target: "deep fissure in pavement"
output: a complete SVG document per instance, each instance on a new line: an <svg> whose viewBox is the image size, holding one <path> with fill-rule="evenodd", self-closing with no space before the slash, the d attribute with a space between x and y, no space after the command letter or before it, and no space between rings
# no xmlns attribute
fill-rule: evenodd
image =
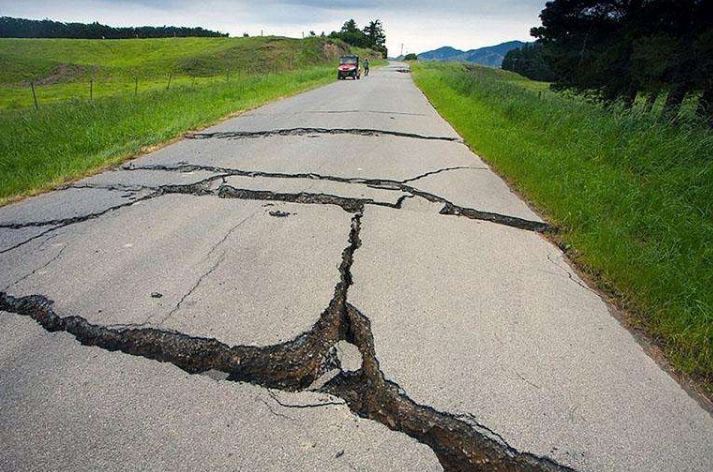
<svg viewBox="0 0 713 472"><path fill-rule="evenodd" d="M354 128L331 128L309 127L298 127L260 131L233 131L215 132L195 133L185 136L189 139L240 139L279 136L300 136L314 134L326 134L337 135L342 134L366 136L379 136L384 135L408 138L457 142L461 142L461 139L457 137L424 135L415 133L402 132L376 129Z"/></svg>
<svg viewBox="0 0 713 472"><path fill-rule="evenodd" d="M138 203L165 195L174 194L255 200L277 201L308 204L329 204L336 205L351 213L369 205L400 209L405 199L411 197L421 197L431 202L444 205L440 212L444 215L459 216L541 233L552 229L547 223L530 220L458 206L444 198L412 186L407 183L440 172L457 169L451 168L432 171L404 181L340 177L309 173L292 174L257 171L248 171L210 166L186 164L175 166L154 165L139 167L125 167L123 171L159 171L182 172L205 171L217 174L192 184L170 184L158 186L94 185L69 186L64 188L87 188L126 192L131 191L138 192L144 190L152 192L147 195L90 214L60 219L20 223L0 223L1 229L15 229L50 226L47 230L0 251L0 255L18 248L67 226L98 218L106 214ZM400 191L406 194L395 203L376 201L372 199L345 197L334 195L308 192L284 193L264 190L242 189L225 184L211 190L211 183L231 176L258 177L281 179L311 179L350 184L358 184L381 190Z"/></svg>
<svg viewBox="0 0 713 472"><path fill-rule="evenodd" d="M362 208L358 208L351 221L348 246L343 250L339 271L340 276L329 305L312 328L291 341L269 347L229 346L215 339L195 337L181 333L153 328L115 328L92 324L80 316L59 317L53 310L51 301L41 295L16 297L0 292L0 310L30 317L49 332L63 331L73 335L81 344L169 363L193 374L214 371L228 373L228 380L252 383L262 387L293 391L305 390L336 367L332 354L334 345L345 340L358 348L362 356L362 367L356 372L340 372L318 390L343 399L354 414L382 423L392 430L404 433L431 448L446 471L567 471L572 470L551 460L515 450L487 428L416 403L396 384L385 379L377 358L369 319L348 303L348 291L353 282L351 271L355 254L361 243L360 237Z"/></svg>
<svg viewBox="0 0 713 472"><path fill-rule="evenodd" d="M487 221L520 229L542 233L552 229L547 223L541 222L459 206L440 196L419 189L407 183L446 171L466 169L469 167L454 167L430 171L412 178L401 181L386 179L374 179L332 176L313 173L280 173L260 171L252 171L212 166L206 166L189 164L174 166L153 165L137 167L132 166L124 169L130 171L138 171L142 170L155 171L185 172L204 171L216 173L222 177L233 176L274 178L279 179L308 179L319 180L350 184L359 184L375 189L401 191L409 195L423 198L433 203L444 204L444 208L439 212L444 215L461 216L471 219ZM364 205L377 205L400 209L400 204L393 205L368 199L349 199L345 197L330 196L336 200L343 199L352 201L352 203L360 202ZM247 190L245 192L255 192L256 197L276 192ZM291 199L282 201L294 201L295 194L291 194ZM316 201L304 201L308 203L320 203ZM233 192L226 192L227 196ZM303 200L310 200L309 197Z"/></svg>
<svg viewBox="0 0 713 472"><path fill-rule="evenodd" d="M483 425L463 420L457 417L414 402L399 385L386 379L380 368L375 349L370 320L351 304L347 304L346 318L345 322L347 339L359 348L363 361L362 368L356 372L342 372L323 387L321 391L344 399L352 411L362 417L377 421L396 431L402 432L431 447L444 469L449 472L488 471L560 471L575 471L548 458L520 452L510 446L499 436Z"/></svg>

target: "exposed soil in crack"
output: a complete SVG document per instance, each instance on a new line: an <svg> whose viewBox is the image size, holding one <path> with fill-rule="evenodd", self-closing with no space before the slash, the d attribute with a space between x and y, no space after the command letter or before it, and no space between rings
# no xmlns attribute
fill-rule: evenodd
<svg viewBox="0 0 713 472"><path fill-rule="evenodd" d="M471 219L487 221L517 228L541 233L546 231L550 228L547 223L528 220L510 216L467 208L460 207L449 202L445 202L445 206L440 213L446 215L464 216Z"/></svg>
<svg viewBox="0 0 713 472"><path fill-rule="evenodd" d="M426 173L404 181L331 176L314 173L281 173L258 171L251 171L211 166L186 164L174 166L154 165L136 167L132 166L124 169L129 171L150 170L181 172L208 171L228 176L262 177L284 179L309 179L329 181L333 182L364 185L374 189L400 191L412 196L423 198L434 203L444 204L441 214L465 217L470 219L481 220L525 230L539 232L545 232L551 229L547 223L524 219L512 216L478 210L459 206L440 196L420 190L408 183L418 179L449 170L461 169L459 167L442 169ZM361 203L365 205L377 205L400 209L403 196L396 205L383 202L378 202L368 199L349 199L345 197L325 196L314 198L317 194L303 194L307 197L301 197L297 194L289 194L285 197L290 200L281 200L302 203L320 203L319 199L329 204L343 205L339 203L343 198L347 211L354 211L349 209L354 203ZM225 186L224 196L233 196L237 198L261 199L275 193L266 191L243 190L239 192L228 191L229 186Z"/></svg>
<svg viewBox="0 0 713 472"><path fill-rule="evenodd" d="M357 199L325 194L316 194L303 192L297 193L281 193L269 191L265 191L235 188L227 185L222 185L218 190L218 195L222 198L231 198L251 200L276 201L306 204L325 204L338 206L350 213L362 211L366 204L391 207L395 209L397 205L383 202L377 202L371 199Z"/></svg>
<svg viewBox="0 0 713 472"><path fill-rule="evenodd" d="M18 229L32 227L50 227L46 230L0 251L0 255L14 250L40 238L71 225L98 218L108 213L154 198L171 194L181 194L197 196L214 196L250 200L278 201L305 204L327 204L339 206L349 213L363 210L364 206L369 205L400 209L406 198L419 197L434 203L444 204L440 214L451 215L486 221L525 230L543 233L551 229L547 223L540 222L458 206L442 197L417 188L407 183L448 169L443 169L430 172L405 181L382 179L350 178L308 173L291 174L223 168L219 167L186 164L175 166L153 165L138 167L129 166L124 168L125 171L147 170L180 172L207 171L217 174L192 184L173 184L157 186L95 185L84 185L80 188L89 188L120 191L150 191L147 195L90 214L67 218L34 222L0 224L1 229ZM310 179L352 184L359 184L375 189L405 192L395 203L385 202L362 198L353 198L327 194L303 192L295 193L282 193L262 190L242 189L223 184L216 189L210 187L212 183L231 176L262 177L284 179Z"/></svg>
<svg viewBox="0 0 713 472"><path fill-rule="evenodd" d="M283 344L266 347L244 346L229 346L217 340L191 336L177 332L151 328L115 328L93 324L79 316L59 317L52 308L53 302L40 295L16 297L0 292L0 310L30 317L49 332L66 332L72 335L83 345L100 347L109 351L119 351L132 355L172 364L192 374L207 372L213 370L228 373L231 379L254 383L266 387L295 391L309 387L324 371L323 360L334 339L338 337L341 327L335 314L334 301L322 315L311 331Z"/></svg>
<svg viewBox="0 0 713 472"><path fill-rule="evenodd" d="M404 433L432 448L446 471L567 471L572 470L548 459L517 451L504 442L499 436L483 426L413 402L397 384L386 380L379 367L369 320L348 302L348 291L353 282L351 271L355 253L361 244L360 236L362 212L358 208L351 221L348 246L343 250L339 271L340 276L331 301L312 329L291 341L269 347L229 346L215 339L196 337L177 332L151 328L118 328L96 325L79 316L60 317L53 309L51 301L40 295L16 297L0 292L0 310L30 317L49 332L63 331L72 335L82 344L125 353L172 364L190 373L221 372L228 374L228 380L252 383L259 386L287 391L300 391L308 388L335 367L331 355L336 344L345 340L357 346L363 358L362 367L354 373L341 372L319 390L343 399L355 414L381 423L393 430ZM325 404L293 406L297 408L319 408Z"/></svg>
<svg viewBox="0 0 713 472"><path fill-rule="evenodd" d="M311 330L286 343L268 347L238 346L231 347L215 339L195 337L176 332L152 328L109 327L93 324L78 316L61 317L53 310L51 301L40 295L14 297L5 293L0 293L0 310L31 317L46 330L50 332L64 331L70 333L82 344L170 363L190 373L201 373L213 370L229 374L229 380L252 382L265 387L294 391L307 388L326 372L328 353L333 344L344 338L342 321L344 316L348 288L351 284L351 266L354 252L359 243L358 236L361 214L357 213L352 219L349 246L343 251L342 262L339 268L340 278L330 303Z"/></svg>
<svg viewBox="0 0 713 472"><path fill-rule="evenodd" d="M354 373L343 372L325 385L321 391L344 399L352 411L362 417L377 421L396 431L402 432L431 447L444 469L449 472L486 471L574 471L550 459L520 452L511 447L499 436L484 426L416 403L396 384L386 379L379 366L369 319L348 303L345 323L347 339L359 348L363 359L362 369Z"/></svg>
<svg viewBox="0 0 713 472"><path fill-rule="evenodd" d="M408 138L445 141L454 142L463 142L457 137L424 135L413 133L373 129L351 128L334 128L300 127L296 128L290 128L260 131L234 131L218 132L196 133L185 136L189 139L240 139L279 136L299 136L315 134L325 134L338 135L342 134L366 136L381 136L385 135Z"/></svg>

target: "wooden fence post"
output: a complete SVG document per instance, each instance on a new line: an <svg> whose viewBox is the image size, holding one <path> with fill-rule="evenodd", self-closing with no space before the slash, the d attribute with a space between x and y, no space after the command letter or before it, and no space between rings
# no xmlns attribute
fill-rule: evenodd
<svg viewBox="0 0 713 472"><path fill-rule="evenodd" d="M136 98L138 90L138 76L135 76L135 83L134 98Z"/></svg>
<svg viewBox="0 0 713 472"><path fill-rule="evenodd" d="M39 109L37 97L35 89L34 82L31 82L31 86L33 97L35 108L35 109Z"/></svg>
<svg viewBox="0 0 713 472"><path fill-rule="evenodd" d="M170 90L171 81L172 79L173 71L171 71L169 75L169 78L167 86L167 90Z"/></svg>

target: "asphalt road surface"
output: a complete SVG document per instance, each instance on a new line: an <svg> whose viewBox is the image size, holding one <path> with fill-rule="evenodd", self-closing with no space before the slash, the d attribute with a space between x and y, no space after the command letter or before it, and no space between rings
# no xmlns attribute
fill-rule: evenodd
<svg viewBox="0 0 713 472"><path fill-rule="evenodd" d="M572 271L561 251L545 238L546 224L479 159L427 102L401 64L394 63L359 81L342 81L257 109L75 185L0 209L0 436L0 471L264 470L397 471L464 470L713 471L713 418L666 373L612 314L612 309Z"/></svg>

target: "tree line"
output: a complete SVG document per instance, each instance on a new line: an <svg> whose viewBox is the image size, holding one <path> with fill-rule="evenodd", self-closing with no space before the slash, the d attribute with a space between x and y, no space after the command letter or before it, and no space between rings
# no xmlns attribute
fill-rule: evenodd
<svg viewBox="0 0 713 472"><path fill-rule="evenodd" d="M512 71L517 73L532 80L550 82L556 80L547 60L542 44L535 43L533 44L527 44L521 48L509 51L505 56L502 63L502 69Z"/></svg>
<svg viewBox="0 0 713 472"><path fill-rule="evenodd" d="M331 38L339 39L352 46L372 49L381 53L383 57L387 57L386 38L381 21L377 19L372 21L362 29L359 28L355 20L351 19L344 23L340 31L334 31L328 36Z"/></svg>
<svg viewBox="0 0 713 472"><path fill-rule="evenodd" d="M7 17L0 17L0 38L58 38L81 39L120 39L143 38L190 37L227 37L227 34L209 30L199 27L172 27L168 26L156 27L147 26L139 27L112 27L95 22L90 24L76 23L66 23L48 20L35 20Z"/></svg>
<svg viewBox="0 0 713 472"><path fill-rule="evenodd" d="M687 97L694 96L698 99L697 113L713 127L713 0L553 0L548 2L541 14L542 26L531 30L539 45L528 52L541 55L553 74L554 88L572 90L589 96L606 103L620 101L629 109L640 95L645 97L645 109L650 111L660 95L666 96L661 115L663 119L674 120L678 117L682 104Z"/></svg>

